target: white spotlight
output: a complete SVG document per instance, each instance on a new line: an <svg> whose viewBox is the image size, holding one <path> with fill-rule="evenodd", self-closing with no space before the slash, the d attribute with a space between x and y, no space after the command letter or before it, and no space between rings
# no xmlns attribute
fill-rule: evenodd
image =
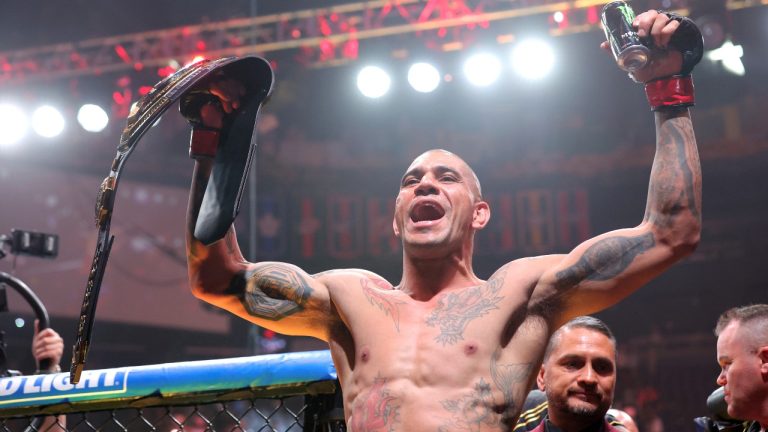
<svg viewBox="0 0 768 432"><path fill-rule="evenodd" d="M32 126L34 131L39 135L46 138L51 138L59 135L63 131L65 124L64 118L58 110L51 106L46 105L40 107L33 112L32 117Z"/></svg>
<svg viewBox="0 0 768 432"><path fill-rule="evenodd" d="M91 132L100 132L107 126L109 119L107 113L100 106L93 104L84 104L79 110L77 116L77 120L84 130Z"/></svg>
<svg viewBox="0 0 768 432"><path fill-rule="evenodd" d="M721 61L724 68L730 72L739 76L745 76L745 68L741 59L743 55L743 47L740 45L734 45L729 39L719 48L712 50L707 53L707 57L712 61Z"/></svg>
<svg viewBox="0 0 768 432"><path fill-rule="evenodd" d="M515 71L525 79L536 80L543 78L550 72L554 64L555 60L554 54L550 45L541 40L533 39L528 39L521 42L514 47L512 54L512 65Z"/></svg>
<svg viewBox="0 0 768 432"><path fill-rule="evenodd" d="M28 128L28 120L24 113L18 108L9 104L0 104L0 146L7 147L17 143L23 138Z"/></svg>
<svg viewBox="0 0 768 432"><path fill-rule="evenodd" d="M374 66L366 66L358 73L357 80L357 84L358 88L363 95L370 98L379 98L389 91L391 84L391 79L387 73L381 68Z"/></svg>
<svg viewBox="0 0 768 432"><path fill-rule="evenodd" d="M501 73L501 63L497 57L488 53L482 53L471 56L464 64L463 70L469 81L474 85L482 87L492 84L497 80Z"/></svg>
<svg viewBox="0 0 768 432"><path fill-rule="evenodd" d="M558 11L553 14L553 18L556 23L562 23L565 17L562 11Z"/></svg>
<svg viewBox="0 0 768 432"><path fill-rule="evenodd" d="M423 63L414 63L409 69L408 74L408 81L413 88L418 92L427 93L434 91L439 86L441 77L437 68L430 64L421 62Z"/></svg>

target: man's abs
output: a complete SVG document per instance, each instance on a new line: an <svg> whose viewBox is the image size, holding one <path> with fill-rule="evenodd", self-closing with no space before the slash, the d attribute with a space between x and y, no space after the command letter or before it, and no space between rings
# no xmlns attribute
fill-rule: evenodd
<svg viewBox="0 0 768 432"><path fill-rule="evenodd" d="M332 351L344 392L345 407L349 423L354 431L396 430L411 431L496 431L511 430L537 370L546 342L546 330L534 321L525 321L503 348L500 342L504 329L494 327L491 323L464 332L461 339L451 343L441 344L437 340L441 332L407 324L411 320L405 319L400 333L373 331L369 338L347 336L331 342Z"/></svg>

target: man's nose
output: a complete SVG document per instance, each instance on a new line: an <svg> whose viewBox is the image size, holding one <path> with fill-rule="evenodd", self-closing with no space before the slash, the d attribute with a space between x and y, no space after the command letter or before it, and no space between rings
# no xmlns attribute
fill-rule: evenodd
<svg viewBox="0 0 768 432"><path fill-rule="evenodd" d="M716 380L717 385L721 386L725 386L725 385L727 382L725 375L725 373L722 369Z"/></svg>
<svg viewBox="0 0 768 432"><path fill-rule="evenodd" d="M418 186L415 191L417 196L422 196L435 194L439 193L435 183L435 179L428 175L424 175L421 179Z"/></svg>
<svg viewBox="0 0 768 432"><path fill-rule="evenodd" d="M579 377L579 381L585 385L595 385L597 382L597 375L593 368L589 366L585 366L585 367Z"/></svg>

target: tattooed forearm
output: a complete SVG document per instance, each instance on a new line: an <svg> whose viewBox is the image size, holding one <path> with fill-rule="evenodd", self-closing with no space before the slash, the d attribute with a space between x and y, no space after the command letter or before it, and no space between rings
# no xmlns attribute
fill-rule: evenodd
<svg viewBox="0 0 768 432"><path fill-rule="evenodd" d="M506 276L506 265L498 271L485 283L477 287L469 288L443 295L438 301L434 310L427 318L426 324L431 327L440 327L440 333L435 340L443 345L454 344L463 339L463 333L470 321L487 314L490 310L498 309L497 304L505 297L498 295Z"/></svg>
<svg viewBox="0 0 768 432"><path fill-rule="evenodd" d="M405 304L406 302L392 297L381 291L382 289L391 291L391 285L384 281L364 279L361 282L364 295L370 304L376 307L392 319L398 332L400 331L399 327L400 315L399 306ZM371 285L378 285L378 289L377 287Z"/></svg>
<svg viewBox="0 0 768 432"><path fill-rule="evenodd" d="M194 231L194 224L197 219L210 176L210 166L198 162L193 172L192 184L189 198L188 211L190 225L190 229Z"/></svg>
<svg viewBox="0 0 768 432"><path fill-rule="evenodd" d="M598 241L587 249L575 264L557 273L556 276L558 289L569 288L574 286L584 280L595 280L600 281L610 279L622 273L633 261L639 255L654 246L655 242L652 232L634 237L611 237Z"/></svg>
<svg viewBox="0 0 768 432"><path fill-rule="evenodd" d="M205 247L195 239L193 234L199 214L200 208L208 182L210 173L210 168L198 162L193 172L193 176L187 211L187 253L190 258L195 258L200 256L200 249Z"/></svg>
<svg viewBox="0 0 768 432"><path fill-rule="evenodd" d="M236 239L236 234L234 228L230 227L225 235L226 252L230 255L237 255L239 251L237 246Z"/></svg>
<svg viewBox="0 0 768 432"><path fill-rule="evenodd" d="M253 316L276 321L303 311L313 291L306 279L291 267L284 264L269 263L260 265L256 268L244 274L239 274L232 283L229 291L239 296L246 310Z"/></svg>
<svg viewBox="0 0 768 432"><path fill-rule="evenodd" d="M657 150L651 175L645 219L662 228L668 228L682 212L688 211L697 221L701 219L701 198L700 194L701 180L700 163L695 138L690 120L683 112L674 113L662 112L657 114Z"/></svg>

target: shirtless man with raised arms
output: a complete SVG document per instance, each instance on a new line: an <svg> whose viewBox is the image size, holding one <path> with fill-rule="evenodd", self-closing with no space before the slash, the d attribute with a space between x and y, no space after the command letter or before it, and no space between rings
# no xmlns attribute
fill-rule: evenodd
<svg viewBox="0 0 768 432"><path fill-rule="evenodd" d="M474 234L488 223L491 214L474 171L458 156L443 150L431 150L417 157L402 176L392 227L404 246L402 280L394 285L373 273L357 269L340 269L312 275L293 265L276 262L249 263L243 258L232 229L224 239L207 247L193 237L194 226L212 165L210 159L198 158L195 168L188 217L188 255L190 283L195 296L259 325L287 335L309 335L328 342L343 390L346 420L350 431L511 431L538 370L550 334L574 316L590 314L613 305L693 251L699 240L701 215L701 174L688 104L670 103L674 98L663 91L651 103L655 111L657 141L644 219L638 226L606 233L585 242L566 255L550 255L515 260L501 267L486 282L475 275L472 266ZM657 46L652 64L634 73L634 79L646 83L658 77L665 83L686 68L682 52L665 48L680 22L652 10L639 15L635 21L641 36L650 35ZM220 127L222 117L238 107L238 83L218 82L209 89L222 103L201 108L202 123L207 127Z"/></svg>

